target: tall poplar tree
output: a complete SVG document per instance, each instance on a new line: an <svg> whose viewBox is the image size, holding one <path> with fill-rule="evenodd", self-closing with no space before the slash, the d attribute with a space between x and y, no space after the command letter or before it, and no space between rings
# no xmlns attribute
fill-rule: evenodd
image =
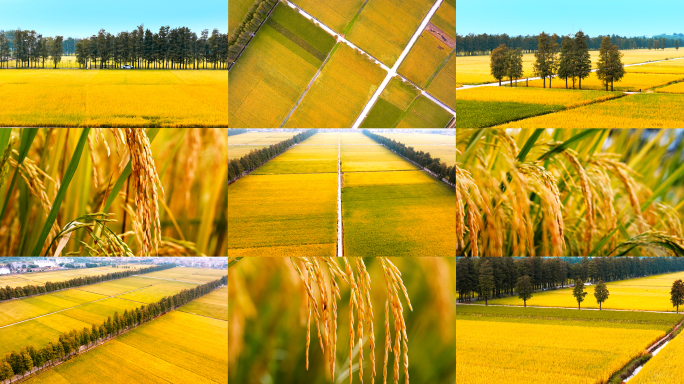
<svg viewBox="0 0 684 384"><path fill-rule="evenodd" d="M566 83L565 89L568 89L568 77L572 78L573 88L574 90L575 82L575 66L574 53L575 49L574 44L574 40L569 36L564 36L563 40L562 40L558 64L557 74L559 78L564 78Z"/></svg>
<svg viewBox="0 0 684 384"><path fill-rule="evenodd" d="M56 36L52 42L50 52L51 50L50 54L52 58L53 63L54 61L55 69L57 68L57 64L61 61L61 59L63 52L62 41L63 43L63 36Z"/></svg>
<svg viewBox="0 0 684 384"><path fill-rule="evenodd" d="M576 75L579 79L579 89L581 89L581 85L582 79L589 77L592 69L591 58L587 41L587 36L580 30L575 34L574 43L574 67L576 71Z"/></svg>
<svg viewBox="0 0 684 384"><path fill-rule="evenodd" d="M543 87L546 88L546 77L550 76L551 70L549 66L549 58L551 47L549 35L542 31L538 38L537 52L535 52L535 61L533 65L533 70L535 75L542 78L543 82Z"/></svg>
<svg viewBox="0 0 684 384"><path fill-rule="evenodd" d="M507 53L508 49L505 44L501 44L501 45L493 50L490 59L490 72L495 79L499 81L499 86L501 86L501 81L506 75L506 65Z"/></svg>

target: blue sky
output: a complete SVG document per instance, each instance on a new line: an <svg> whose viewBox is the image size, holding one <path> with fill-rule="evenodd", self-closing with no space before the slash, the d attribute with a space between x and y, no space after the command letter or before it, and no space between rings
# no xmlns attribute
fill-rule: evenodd
<svg viewBox="0 0 684 384"><path fill-rule="evenodd" d="M228 0L167 0L163 1L137 0L88 0L68 0L64 1L50 0L0 0L0 29L8 30L19 28L33 30L46 36L61 35L65 37L87 37L98 32L102 28L113 34L126 30L130 31L142 24L153 32L157 32L161 26L169 25L171 28L185 26L199 34L204 29L218 28L221 33L227 33L228 17Z"/></svg>
<svg viewBox="0 0 684 384"><path fill-rule="evenodd" d="M457 33L461 34L476 33L485 33L517 35L537 34L543 31L563 35L575 32L580 29L591 36L610 34L633 36L684 33L684 1L660 0L649 1L617 0L597 0L557 1L525 0L521 1L499 0L456 0L457 16Z"/></svg>

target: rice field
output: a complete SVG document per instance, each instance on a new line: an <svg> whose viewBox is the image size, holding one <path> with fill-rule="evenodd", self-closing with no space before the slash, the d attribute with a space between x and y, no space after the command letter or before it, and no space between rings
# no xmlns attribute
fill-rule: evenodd
<svg viewBox="0 0 684 384"><path fill-rule="evenodd" d="M78 383L93 382L105 377L110 381L159 383L178 382L209 383L227 383L227 338L228 326L226 321L196 315L176 310L139 327L97 348L36 376L26 382L33 384L52 383Z"/></svg>
<svg viewBox="0 0 684 384"><path fill-rule="evenodd" d="M115 70L63 71L27 70L17 71L0 71L0 82L5 100L13 100L0 110L0 126L39 127L51 126L70 127L227 127L228 96L227 73L223 71L151 70L139 71Z"/></svg>
<svg viewBox="0 0 684 384"><path fill-rule="evenodd" d="M666 61L627 67L625 69L626 72L651 73L676 74L680 74L684 73L684 60L680 59L670 60Z"/></svg>
<svg viewBox="0 0 684 384"><path fill-rule="evenodd" d="M681 216L679 212L684 196L682 185L684 166L676 154L682 145L680 130L540 129L535 130L465 129L457 131L457 151L462 152L458 159L456 183L459 192L456 207L457 254L495 256L547 255L558 256L667 256L684 254L684 250L679 243L681 236ZM607 102L560 113L564 114L610 104L614 101ZM633 95L615 101L632 100L638 97L659 97L667 95Z"/></svg>
<svg viewBox="0 0 684 384"><path fill-rule="evenodd" d="M621 81L613 83L613 89L617 91L642 92L653 88L675 82L684 80L684 73L676 74L643 73L627 72ZM592 73L588 78L582 80L582 89L593 90L605 90L605 86L597 77L596 73ZM560 88L565 89L565 81L558 79L553 79L552 84L552 88ZM529 80L529 87L541 88L543 85L543 80ZM610 83L608 88L610 90Z"/></svg>
<svg viewBox="0 0 684 384"><path fill-rule="evenodd" d="M174 256L226 255L226 226L227 128L11 128L0 132L0 167L8 170L0 174L0 199L4 202L0 211L0 226L6 229L0 235L0 254L18 256L131 256L135 255ZM208 168L213 176L205 177Z"/></svg>
<svg viewBox="0 0 684 384"><path fill-rule="evenodd" d="M352 126L357 117L380 84L386 75L385 71L368 58L345 44L338 44L333 50L329 60L323 67L318 77L304 96L295 110L285 123L284 128L348 128Z"/></svg>
<svg viewBox="0 0 684 384"><path fill-rule="evenodd" d="M364 135L356 133L323 133L319 132L261 166L229 186L229 253L230 257L249 256L286 256L290 255L333 256L337 253L337 225L338 155L342 175L341 200L344 253L352 256L381 255L454 255L455 240L448 228L456 223L449 207L454 205L454 191L448 186L438 181L415 165ZM421 135L416 133L402 137L419 137L417 141L440 156L452 157L445 162L452 165L455 161L455 148L440 144L450 139L437 134Z"/></svg>
<svg viewBox="0 0 684 384"><path fill-rule="evenodd" d="M640 310L666 312L676 312L669 300L672 283L678 279L684 279L684 271L675 273L666 274L606 283L610 295L609 299L602 304L602 309ZM535 293L531 299L527 300L527 306L561 307L576 308L577 302L572 294L572 288L566 288ZM515 305L522 305L522 301L516 297L508 297L506 298L490 300L490 304ZM584 289L590 293L582 304L582 308L599 308L593 297L589 297L593 292L593 286L588 286Z"/></svg>
<svg viewBox="0 0 684 384"><path fill-rule="evenodd" d="M433 4L432 0L368 0L346 35L347 39L379 60L389 67L393 66L395 62ZM391 19L386 15L392 15Z"/></svg>
<svg viewBox="0 0 684 384"><path fill-rule="evenodd" d="M419 86L424 88L435 73L449 56L452 51L455 51L455 42L456 20L455 1L452 2L444 1L431 19L430 22L442 31L446 36L440 36L430 33L429 28L429 24L422 32L409 53L399 67L398 72Z"/></svg>
<svg viewBox="0 0 684 384"><path fill-rule="evenodd" d="M679 82L674 84L673 84L662 87L657 89L657 92L665 93L680 94L684 94L684 82Z"/></svg>
<svg viewBox="0 0 684 384"><path fill-rule="evenodd" d="M126 310L131 310L160 299L165 296L170 296L183 290L196 287L199 283L160 280L149 274L124 278L21 299L0 302L0 354L8 353L30 345L40 348L57 339L61 333L89 328L94 324L100 324L117 311L120 315ZM184 268L175 268L153 273L162 273L167 272L169 277L188 278L195 276L208 276L213 281L226 274L226 270L219 270ZM209 294L198 299L204 301L207 305L193 304L190 310L198 312L203 311L217 318L221 316L220 305L221 296L219 291L216 295Z"/></svg>
<svg viewBox="0 0 684 384"><path fill-rule="evenodd" d="M681 363L684 352L684 337L676 337L655 356L649 360L634 378L629 381L638 384L676 384L680 379L684 373L684 368Z"/></svg>
<svg viewBox="0 0 684 384"><path fill-rule="evenodd" d="M459 90L455 91L459 102L470 101L503 102L515 102L529 104L554 105L559 105L568 108L576 107L612 99L623 94L619 92L607 92L598 90L592 91L544 89L533 88L516 86L512 87L484 87Z"/></svg>
<svg viewBox="0 0 684 384"><path fill-rule="evenodd" d="M198 315L226 321L228 320L228 287L218 289L213 292L192 301L181 308L177 309L180 311Z"/></svg>
<svg viewBox="0 0 684 384"><path fill-rule="evenodd" d="M456 110L456 95L455 91L456 77L456 55L452 55L450 59L444 65L428 85L426 91L454 110Z"/></svg>
<svg viewBox="0 0 684 384"><path fill-rule="evenodd" d="M407 134L403 133L399 134L385 133L381 133L382 136L398 141L412 147L419 151L430 153L432 158L438 158L450 166L454 166L456 161L455 136L431 134Z"/></svg>
<svg viewBox="0 0 684 384"><path fill-rule="evenodd" d="M520 309L461 305L456 308L456 366L457 382L472 384L499 382L518 383L542 382L565 383L571 384L605 382L632 359L645 353L645 348L661 337L683 317L671 314L643 314L588 311L559 310L530 308ZM488 355L487 359L478 358L484 354Z"/></svg>
<svg viewBox="0 0 684 384"><path fill-rule="evenodd" d="M541 127L572 128L581 127L604 128L680 128L684 119L681 106L684 105L684 96L673 94L635 94L612 100L543 116L534 117L497 126L501 128L537 128Z"/></svg>

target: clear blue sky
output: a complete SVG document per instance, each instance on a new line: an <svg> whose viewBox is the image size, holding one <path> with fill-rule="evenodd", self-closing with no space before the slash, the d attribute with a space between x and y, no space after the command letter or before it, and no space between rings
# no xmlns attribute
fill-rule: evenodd
<svg viewBox="0 0 684 384"><path fill-rule="evenodd" d="M684 1L662 0L643 1L625 0L594 0L560 1L524 0L520 1L500 0L456 0L457 16L457 33L462 35L470 33L480 34L484 33L495 34L506 33L510 35L535 35L542 31L564 35L575 32L580 29L590 36L613 34L625 36L649 36L661 34L684 33Z"/></svg>
<svg viewBox="0 0 684 384"><path fill-rule="evenodd" d="M221 33L226 33L228 28L228 0L161 0L68 0L64 1L52 0L0 0L0 29L8 30L19 28L33 30L46 36L87 37L97 33L102 28L113 34L123 31L131 31L141 24L153 32L157 32L161 26L168 25L172 28L184 26L199 34L201 30L218 28Z"/></svg>

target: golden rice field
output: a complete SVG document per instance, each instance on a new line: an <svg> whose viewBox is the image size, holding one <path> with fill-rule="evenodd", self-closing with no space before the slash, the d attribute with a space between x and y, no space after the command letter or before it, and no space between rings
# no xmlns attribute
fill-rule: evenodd
<svg viewBox="0 0 684 384"><path fill-rule="evenodd" d="M680 82L660 88L657 89L657 92L666 93L671 93L680 94L684 93L684 82Z"/></svg>
<svg viewBox="0 0 684 384"><path fill-rule="evenodd" d="M638 73L630 73L625 74L622 80L613 84L613 89L617 91L626 91L639 92L670 83L684 80L684 73L674 74ZM597 77L596 73L592 73L588 78L582 80L582 90L605 90L605 86ZM565 89L565 81L560 79L554 78L551 84L553 88ZM528 86L542 88L543 84L543 80L530 80ZM571 79L568 79L568 86L571 87ZM545 85L549 88L548 79ZM610 91L610 83L608 88ZM518 84L523 85L524 83Z"/></svg>
<svg viewBox="0 0 684 384"><path fill-rule="evenodd" d="M638 310L668 312L676 312L669 299L672 283L678 279L684 279L684 271L675 273L666 274L606 283L610 295L609 299L602 304L603 309ZM566 288L535 293L531 299L527 300L527 306L561 307L577 308L577 302L572 294L572 288ZM589 293L582 304L582 308L599 308L593 297L593 286L585 286L585 291ZM513 305L523 305L522 301L516 297L489 300L490 304Z"/></svg>
<svg viewBox="0 0 684 384"><path fill-rule="evenodd" d="M27 70L0 71L0 96L3 106L0 110L0 126L12 126L113 127L228 127L228 71L152 70L138 71L116 70L89 70L57 71Z"/></svg>
<svg viewBox="0 0 684 384"><path fill-rule="evenodd" d="M460 84L478 84L494 82L497 81L490 75L490 59L489 55L483 55L479 56L459 56L456 59L457 77L456 83ZM668 49L655 51L646 49L632 50L625 50L621 51L624 55L622 59L624 64L632 64L650 61L663 60L670 58L684 57L684 51L677 51L673 48L666 48ZM523 63L524 77L533 77L533 71L534 53L523 54ZM592 65L595 66L598 60L598 51L590 51Z"/></svg>
<svg viewBox="0 0 684 384"><path fill-rule="evenodd" d="M547 127L564 128L576 128L580 127L595 128L681 128L684 120L684 95L669 94L638 94L622 97L617 99L551 114L534 117L497 126L501 128L543 128Z"/></svg>
<svg viewBox="0 0 684 384"><path fill-rule="evenodd" d="M592 91L566 90L558 90L552 89L540 90L536 88L522 87L505 87L481 87L469 89L457 90L455 95L459 101L468 100L499 102L513 102L550 105L561 105L567 108L579 106L607 100L617 97L622 94L618 92Z"/></svg>
<svg viewBox="0 0 684 384"><path fill-rule="evenodd" d="M649 360L634 378L629 382L636 384L677 384L681 382L681 379L684 375L684 365L682 365L682 361L684 354L684 338L681 333L671 341L655 356Z"/></svg>
<svg viewBox="0 0 684 384"><path fill-rule="evenodd" d="M625 72L657 73L665 73L663 74L671 73L680 74L684 73L684 60L680 59L675 60L671 60L660 62L635 66L631 66L625 67Z"/></svg>
<svg viewBox="0 0 684 384"><path fill-rule="evenodd" d="M643 353L644 349L658 338L664 335L664 331L655 329L629 329L584 325L580 321L575 325L558 325L551 321L539 321L539 323L524 323L508 322L505 318L491 321L468 320L458 317L456 321L456 368L457 382L467 384L502 383L520 384L535 383L576 384L593 384L599 382L606 382L614 372L620 369L633 358Z"/></svg>
<svg viewBox="0 0 684 384"><path fill-rule="evenodd" d="M438 158L449 166L455 165L456 158L455 145L455 136L432 134L405 134L381 133L382 136L401 142L408 146L413 148L418 151L423 151L429 153L433 159Z"/></svg>

